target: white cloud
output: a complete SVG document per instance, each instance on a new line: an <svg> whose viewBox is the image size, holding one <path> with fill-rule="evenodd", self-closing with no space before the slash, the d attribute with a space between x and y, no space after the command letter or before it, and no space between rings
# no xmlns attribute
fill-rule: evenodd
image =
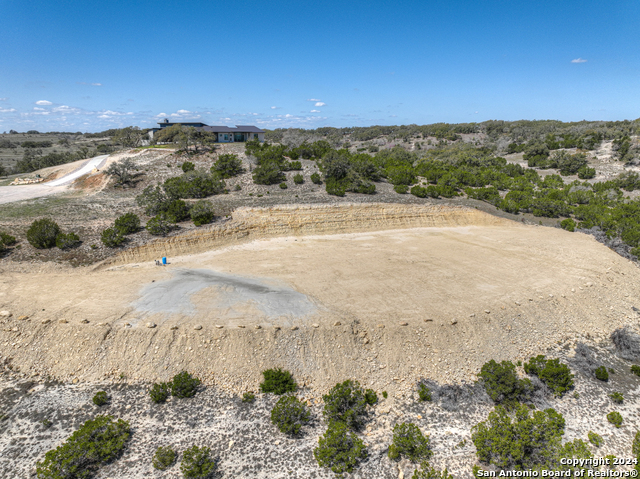
<svg viewBox="0 0 640 479"><path fill-rule="evenodd" d="M316 99L309 99L306 101L315 102L319 102L322 100Z"/></svg>
<svg viewBox="0 0 640 479"><path fill-rule="evenodd" d="M161 114L160 112L157 116L156 114L156 118L165 117L167 116L167 114L163 112Z"/></svg>
<svg viewBox="0 0 640 479"><path fill-rule="evenodd" d="M33 110L38 111L45 111L45 109L44 108L34 107Z"/></svg>
<svg viewBox="0 0 640 479"><path fill-rule="evenodd" d="M92 86L102 86L102 84L100 83L91 83Z"/></svg>
<svg viewBox="0 0 640 479"><path fill-rule="evenodd" d="M311 113L320 113L320 110L314 110L316 109L312 110L311 109Z"/></svg>
<svg viewBox="0 0 640 479"><path fill-rule="evenodd" d="M278 109L278 107L276 106L271 106L270 108L273 110Z"/></svg>
<svg viewBox="0 0 640 479"><path fill-rule="evenodd" d="M0 107L0 113L13 112L17 111L13 108L9 109L1 109Z"/></svg>
<svg viewBox="0 0 640 479"><path fill-rule="evenodd" d="M588 61L586 59L578 58L576 59L571 60L571 63L584 63Z"/></svg>
<svg viewBox="0 0 640 479"><path fill-rule="evenodd" d="M4 98L0 98L0 101L6 101L7 99L5 96Z"/></svg>
<svg viewBox="0 0 640 479"><path fill-rule="evenodd" d="M39 100L41 101L37 101L34 103L38 105L47 106L52 105L52 102L44 100Z"/></svg>
<svg viewBox="0 0 640 479"><path fill-rule="evenodd" d="M176 112L179 114L186 114L191 113L190 111L181 109Z"/></svg>
<svg viewBox="0 0 640 479"><path fill-rule="evenodd" d="M314 105L317 107L321 107L326 105L326 103L319 101Z"/></svg>

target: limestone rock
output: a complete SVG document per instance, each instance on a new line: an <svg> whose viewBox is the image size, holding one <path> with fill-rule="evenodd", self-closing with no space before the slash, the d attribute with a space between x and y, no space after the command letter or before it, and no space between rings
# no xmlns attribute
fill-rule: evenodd
<svg viewBox="0 0 640 479"><path fill-rule="evenodd" d="M85 319L81 320L80 322L84 324L88 324L89 322L89 320Z"/></svg>
<svg viewBox="0 0 640 479"><path fill-rule="evenodd" d="M298 328L298 326L293 326L292 325L291 330L297 330Z"/></svg>
<svg viewBox="0 0 640 479"><path fill-rule="evenodd" d="M9 311L5 311L0 311L0 317L11 317L12 315L13 314Z"/></svg>
<svg viewBox="0 0 640 479"><path fill-rule="evenodd" d="M62 324L64 324L68 323L68 320L64 319L60 319L58 322Z"/></svg>
<svg viewBox="0 0 640 479"><path fill-rule="evenodd" d="M194 330L201 330L202 328L202 326L200 325L195 325L194 328Z"/></svg>
<svg viewBox="0 0 640 479"><path fill-rule="evenodd" d="M29 318L30 317L26 315L22 315L17 318L19 320L28 320Z"/></svg>
<svg viewBox="0 0 640 479"><path fill-rule="evenodd" d="M408 323L406 322L400 322L399 325L402 326L408 326Z"/></svg>
<svg viewBox="0 0 640 479"><path fill-rule="evenodd" d="M312 326L314 328L318 328L319 326L319 324L315 323L313 323Z"/></svg>
<svg viewBox="0 0 640 479"><path fill-rule="evenodd" d="M255 329L261 329L261 326L259 325L255 325Z"/></svg>
<svg viewBox="0 0 640 479"><path fill-rule="evenodd" d="M156 326L156 324L152 322L147 322L145 326L148 328L155 328Z"/></svg>
<svg viewBox="0 0 640 479"><path fill-rule="evenodd" d="M49 319L44 319L40 322L43 324L47 324L51 322L51 320Z"/></svg>
<svg viewBox="0 0 640 479"><path fill-rule="evenodd" d="M457 324L457 320L456 319L452 319L451 321L451 325L453 325Z"/></svg>
<svg viewBox="0 0 640 479"><path fill-rule="evenodd" d="M216 328L221 329L224 327L221 325L215 325Z"/></svg>
<svg viewBox="0 0 640 479"><path fill-rule="evenodd" d="M334 324L334 326L340 326L341 324L341 322L340 321L336 321Z"/></svg>

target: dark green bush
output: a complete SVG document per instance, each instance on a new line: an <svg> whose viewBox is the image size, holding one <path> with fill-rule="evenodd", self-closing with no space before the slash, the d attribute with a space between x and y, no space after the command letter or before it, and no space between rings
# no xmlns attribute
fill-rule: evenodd
<svg viewBox="0 0 640 479"><path fill-rule="evenodd" d="M638 376L640 376L640 366L636 365L632 365L630 369L632 373Z"/></svg>
<svg viewBox="0 0 640 479"><path fill-rule="evenodd" d="M166 213L161 212L147 222L146 228L149 233L155 236L165 236L172 231L176 227Z"/></svg>
<svg viewBox="0 0 640 479"><path fill-rule="evenodd" d="M384 399L387 399L388 398L388 394L387 391L382 391L382 395Z"/></svg>
<svg viewBox="0 0 640 479"><path fill-rule="evenodd" d="M598 380L606 382L609 378L609 374L604 366L599 366L599 367L595 369L595 376Z"/></svg>
<svg viewBox="0 0 640 479"><path fill-rule="evenodd" d="M88 420L59 447L46 453L44 460L36 464L36 474L39 479L87 479L94 476L96 470L102 465L112 461L121 455L130 437L130 424L123 420L114 421L111 416L98 416L94 419Z"/></svg>
<svg viewBox="0 0 640 479"><path fill-rule="evenodd" d="M195 165L194 163L189 161L185 161L181 166L182 171L185 173L195 170Z"/></svg>
<svg viewBox="0 0 640 479"><path fill-rule="evenodd" d="M322 184L322 180L320 174L316 172L310 176L311 181L315 184L319 185Z"/></svg>
<svg viewBox="0 0 640 479"><path fill-rule="evenodd" d="M565 421L561 414L550 408L543 411L534 411L532 416L528 407L521 405L516 410L513 419L505 408L498 406L489 415L487 420L476 425L472 430L472 440L475 446L478 459L485 464L492 464L501 469L529 469L544 466L551 466L561 437L564 433Z"/></svg>
<svg viewBox="0 0 640 479"><path fill-rule="evenodd" d="M77 246L81 243L80 239L77 234L71 232L66 234L64 233L59 233L56 238L56 246L60 249L69 249L73 248Z"/></svg>
<svg viewBox="0 0 640 479"><path fill-rule="evenodd" d="M425 461L421 464L420 469L416 469L412 475L411 479L454 479L454 477L449 473L447 467L442 471L436 470Z"/></svg>
<svg viewBox="0 0 640 479"><path fill-rule="evenodd" d="M231 178L241 174L245 171L242 165L242 161L234 154L224 154L219 156L217 160L211 168L211 172L218 175L222 178Z"/></svg>
<svg viewBox="0 0 640 479"><path fill-rule="evenodd" d="M286 177L277 163L271 162L267 162L254 169L253 178L254 184L271 185L280 183L286 179Z"/></svg>
<svg viewBox="0 0 640 479"><path fill-rule="evenodd" d="M295 184L299 185L304 183L304 179L303 175L298 173L299 174L294 175L293 180Z"/></svg>
<svg viewBox="0 0 640 479"><path fill-rule="evenodd" d="M222 193L225 188L225 184L224 180L217 176L201 171L194 170L186 173L181 176L167 179L164 183L162 187L168 198L172 200L192 198L203 198Z"/></svg>
<svg viewBox="0 0 640 479"><path fill-rule="evenodd" d="M169 446L161 446L157 448L157 449L152 460L152 464L155 469L163 471L169 468L175 463L177 456L176 452Z"/></svg>
<svg viewBox="0 0 640 479"><path fill-rule="evenodd" d="M202 383L199 379L194 377L186 371L182 371L182 372L174 376L171 383L171 390L172 396L179 398L189 398L195 396L198 386Z"/></svg>
<svg viewBox="0 0 640 479"><path fill-rule="evenodd" d="M429 195L426 188L418 185L416 185L411 188L410 193L413 195L421 198L425 198Z"/></svg>
<svg viewBox="0 0 640 479"><path fill-rule="evenodd" d="M163 403L167 400L170 394L171 390L171 383L160 382L162 383L154 383L149 393L152 400L155 404Z"/></svg>
<svg viewBox="0 0 640 479"><path fill-rule="evenodd" d="M366 389L365 392L365 400L368 405L372 406L378 403L378 397L375 391L371 389Z"/></svg>
<svg viewBox="0 0 640 479"><path fill-rule="evenodd" d="M479 375L487 393L496 404L502 404L509 409L517 406L519 401L527 399L528 395L532 388L531 381L527 379L518 379L516 374L515 365L510 361L504 361L497 363L494 359L484 364Z"/></svg>
<svg viewBox="0 0 640 479"><path fill-rule="evenodd" d="M357 381L347 380L342 383L338 383L331 389L327 395L323 395L324 407L323 413L327 422L339 422L344 423L350 428L358 430L363 424L366 418L367 412L366 408L368 404L366 395L367 393L360 385Z"/></svg>
<svg viewBox="0 0 640 479"><path fill-rule="evenodd" d="M163 187L158 185L146 187L140 195L136 196L136 203L141 207L145 208L145 214L149 216L154 216L167 209L172 200L167 194Z"/></svg>
<svg viewBox="0 0 640 479"><path fill-rule="evenodd" d="M640 431L637 431L634 437L634 439L632 443L632 455L636 458L640 458Z"/></svg>
<svg viewBox="0 0 640 479"><path fill-rule="evenodd" d="M169 222L174 223L178 223L184 221L190 217L190 209L186 202L182 200L175 200L169 204L167 209L165 213L167 218Z"/></svg>
<svg viewBox="0 0 640 479"><path fill-rule="evenodd" d="M399 423L394 426L393 431L393 441L388 450L388 457L393 460L398 460L401 456L405 456L413 462L429 459L432 455L428 436L425 437L417 426L412 423Z"/></svg>
<svg viewBox="0 0 640 479"><path fill-rule="evenodd" d="M560 363L558 359L546 360L542 354L534 358L531 358L529 362L524 363L525 373L537 376L558 396L562 396L566 392L574 386L573 375L568 367L564 364Z"/></svg>
<svg viewBox="0 0 640 479"><path fill-rule="evenodd" d="M288 187L287 183L285 182L283 182L279 184L279 187L282 189L287 189Z"/></svg>
<svg viewBox="0 0 640 479"><path fill-rule="evenodd" d="M183 457L181 462L180 469L185 478L206 478L211 476L216 467L216 463L210 456L210 449L206 447L201 448L195 445L183 451Z"/></svg>
<svg viewBox="0 0 640 479"><path fill-rule="evenodd" d="M569 218L562 220L560 223L561 228L571 232L575 232L576 224L574 220L570 218Z"/></svg>
<svg viewBox="0 0 640 479"><path fill-rule="evenodd" d="M15 237L3 232L0 232L0 243L4 244L6 246L11 246L16 245L17 241Z"/></svg>
<svg viewBox="0 0 640 479"><path fill-rule="evenodd" d="M280 398L274 407L271 412L271 422L283 433L290 435L296 435L300 432L302 425L308 423L310 418L310 413L302 402L292 395L285 395Z"/></svg>
<svg viewBox="0 0 640 479"><path fill-rule="evenodd" d="M56 238L61 232L59 226L53 221L47 218L44 218L39 220L35 220L28 229L26 236L29 243L34 247L38 249L46 249L54 247L56 244Z"/></svg>
<svg viewBox="0 0 640 479"><path fill-rule="evenodd" d="M242 402L245 403L251 403L255 402L255 394L251 391L247 392L246 391L243 395Z"/></svg>
<svg viewBox="0 0 640 479"><path fill-rule="evenodd" d="M212 222L214 218L214 212L213 205L210 201L204 200L200 200L192 205L189 211L190 216L195 226L200 226L204 224L208 224Z"/></svg>
<svg viewBox="0 0 640 479"><path fill-rule="evenodd" d="M295 392L297 385L289 371L286 371L279 368L274 369L269 369L262 372L264 380L260 385L260 388L263 393L273 393L277 395L281 395L290 392Z"/></svg>
<svg viewBox="0 0 640 479"><path fill-rule="evenodd" d="M595 177L596 175L596 170L587 166L580 168L577 172L578 178L583 179L591 179Z"/></svg>
<svg viewBox="0 0 640 479"><path fill-rule="evenodd" d="M394 185L394 191L400 194L404 194L408 193L409 189L410 188L406 185L402 184L397 184L399 185Z"/></svg>
<svg viewBox="0 0 640 479"><path fill-rule="evenodd" d="M122 236L118 230L114 228L106 228L101 234L101 240L104 245L111 248L114 248L121 245L126 240L124 236Z"/></svg>
<svg viewBox="0 0 640 479"><path fill-rule="evenodd" d="M139 231L141 223L139 218L136 214L129 212L117 218L114 223L114 227L122 236L127 235L135 233Z"/></svg>
<svg viewBox="0 0 640 479"><path fill-rule="evenodd" d="M92 398L94 404L98 406L102 406L108 404L110 400L109 396L108 395L105 391L99 391L94 395L93 400Z"/></svg>
<svg viewBox="0 0 640 479"><path fill-rule="evenodd" d="M618 404L622 404L624 400L624 399L623 395L619 392L614 392L610 394L610 397L614 403Z"/></svg>
<svg viewBox="0 0 640 479"><path fill-rule="evenodd" d="M588 438L590 443L597 447L600 447L604 442L602 437L596 433L589 431L588 434Z"/></svg>
<svg viewBox="0 0 640 479"><path fill-rule="evenodd" d="M426 384L422 383L418 383L418 393L420 401L424 402L427 401L431 401L432 399L431 391L429 389Z"/></svg>
<svg viewBox="0 0 640 479"><path fill-rule="evenodd" d="M607 420L617 428L619 428L621 425L623 421L621 414L615 411L613 411L607 414Z"/></svg>
<svg viewBox="0 0 640 479"><path fill-rule="evenodd" d="M359 462L367 457L367 450L362 440L357 437L355 433L351 432L346 424L338 422L331 422L324 435L320 437L318 447L314 449L314 455L320 467L330 468L335 474L352 473Z"/></svg>

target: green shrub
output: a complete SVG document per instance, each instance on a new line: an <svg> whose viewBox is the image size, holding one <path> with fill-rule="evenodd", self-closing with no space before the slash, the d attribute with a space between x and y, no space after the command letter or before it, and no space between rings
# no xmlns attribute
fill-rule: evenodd
<svg viewBox="0 0 640 479"><path fill-rule="evenodd" d="M388 398L388 394L387 391L383 391L382 394L383 398L386 399Z"/></svg>
<svg viewBox="0 0 640 479"><path fill-rule="evenodd" d="M318 447L314 449L314 456L320 467L330 468L335 473L339 475L352 472L358 464L360 460L364 460L367 456L367 450L362 440L357 437L355 433L351 432L346 424L338 422L331 422L324 435L320 437Z"/></svg>
<svg viewBox="0 0 640 479"><path fill-rule="evenodd" d="M360 385L357 381L347 380L342 383L338 383L331 389L327 395L323 395L324 407L323 413L327 422L338 422L345 423L349 428L358 429L363 425L367 413L366 408L368 404L366 395L368 394Z"/></svg>
<svg viewBox="0 0 640 479"><path fill-rule="evenodd" d="M160 382L162 383L154 383L149 393L152 400L155 404L163 403L167 400L170 394L171 390L171 383Z"/></svg>
<svg viewBox="0 0 640 479"><path fill-rule="evenodd" d="M140 230L141 223L139 218L136 214L129 212L117 218L114 223L114 228L123 236L135 233Z"/></svg>
<svg viewBox="0 0 640 479"><path fill-rule="evenodd" d="M621 414L615 411L613 411L607 414L607 420L617 428L619 428L621 425L623 421Z"/></svg>
<svg viewBox="0 0 640 479"><path fill-rule="evenodd" d="M290 435L296 435L300 432L302 425L309 422L310 414L305 405L293 395L285 395L280 398L274 407L271 412L271 422L283 433Z"/></svg>
<svg viewBox="0 0 640 479"><path fill-rule="evenodd" d="M242 402L245 403L251 403L255 402L255 394L251 391L247 392L246 391L243 395Z"/></svg>
<svg viewBox="0 0 640 479"><path fill-rule="evenodd" d="M219 156L217 160L211 168L211 172L218 175L222 178L231 178L241 174L245 171L242 165L242 161L234 154L224 154Z"/></svg>
<svg viewBox="0 0 640 479"><path fill-rule="evenodd" d="M478 459L485 464L492 464L501 469L529 469L547 465L551 467L551 459L555 454L561 437L564 433L565 421L561 414L550 408L543 411L534 411L532 416L528 407L521 405L516 409L513 420L506 409L499 405L490 413L487 420L476 425L472 430L472 441L476 447Z"/></svg>
<svg viewBox="0 0 640 479"><path fill-rule="evenodd" d="M59 226L53 221L47 218L44 218L39 220L35 220L28 229L26 236L29 243L34 247L38 249L46 249L54 247L56 244L56 238L61 232Z"/></svg>
<svg viewBox="0 0 640 479"><path fill-rule="evenodd" d="M310 176L311 181L315 184L318 185L322 184L322 180L320 174L316 172Z"/></svg>
<svg viewBox="0 0 640 479"><path fill-rule="evenodd" d="M118 230L114 228L106 228L101 234L101 240L104 245L111 248L114 248L121 245L126 240L124 236L122 236Z"/></svg>
<svg viewBox="0 0 640 479"><path fill-rule="evenodd" d="M287 189L288 187L287 183L285 182L283 182L279 184L279 187L282 189Z"/></svg>
<svg viewBox="0 0 640 479"><path fill-rule="evenodd" d="M375 405L378 401L378 397L375 391L371 389L366 389L365 392L365 400L367 404L371 406Z"/></svg>
<svg viewBox="0 0 640 479"><path fill-rule="evenodd" d="M632 443L632 455L636 458L640 458L640 431L637 431L635 435L634 439Z"/></svg>
<svg viewBox="0 0 640 479"><path fill-rule="evenodd" d="M181 166L182 171L185 173L195 170L195 165L194 163L189 161L185 161Z"/></svg>
<svg viewBox="0 0 640 479"><path fill-rule="evenodd" d="M623 395L619 392L614 392L610 394L610 397L615 404L622 404L624 400L624 399Z"/></svg>
<svg viewBox="0 0 640 479"><path fill-rule="evenodd" d="M153 457L152 462L153 467L158 470L164 471L170 467L175 463L177 456L176 452L169 446L161 446L157 448L157 449Z"/></svg>
<svg viewBox="0 0 640 479"><path fill-rule="evenodd" d="M164 182L162 187L167 197L171 200L193 198L205 198L213 195L222 193L225 188L225 184L224 180L217 176L201 171L191 171L178 177L169 178Z"/></svg>
<svg viewBox="0 0 640 479"><path fill-rule="evenodd" d="M426 188L418 185L416 185L411 188L410 193L415 196L422 198L427 198L425 197L429 196Z"/></svg>
<svg viewBox="0 0 640 479"><path fill-rule="evenodd" d="M393 429L393 441L388 450L388 455L391 460L398 460L403 455L413 462L420 460L426 460L430 458L432 454L430 447L428 435L425 437L417 426L412 423L401 423L395 425Z"/></svg>
<svg viewBox="0 0 640 479"><path fill-rule="evenodd" d="M77 430L59 447L46 453L44 460L36 464L36 474L39 479L87 479L94 476L95 471L102 465L114 460L121 455L130 437L130 424L123 420L114 421L111 416L98 416L95 418L87 421Z"/></svg>
<svg viewBox="0 0 640 479"><path fill-rule="evenodd" d="M290 161L289 163L285 162L284 164L284 168L282 168L286 171L296 170L300 170L302 169L302 165L300 161Z"/></svg>
<svg viewBox="0 0 640 479"><path fill-rule="evenodd" d="M136 196L136 203L141 207L145 208L145 214L149 216L154 216L166 210L172 199L168 195L163 187L157 185L155 186L149 186L144 189L140 195Z"/></svg>
<svg viewBox="0 0 640 479"><path fill-rule="evenodd" d="M634 374L638 376L640 376L640 366L636 365L632 365L630 369L630 371Z"/></svg>
<svg viewBox="0 0 640 479"><path fill-rule="evenodd" d="M298 173L299 174L294 175L293 180L295 184L299 185L304 183L304 179L303 175Z"/></svg>
<svg viewBox="0 0 640 479"><path fill-rule="evenodd" d="M600 447L604 442L602 437L596 433L589 431L588 434L588 438L590 443L597 447Z"/></svg>
<svg viewBox="0 0 640 479"><path fill-rule="evenodd" d="M63 250L68 249L75 247L81 243L80 239L77 234L71 232L66 234L64 233L59 233L56 238L56 245L58 248Z"/></svg>
<svg viewBox="0 0 640 479"><path fill-rule="evenodd" d="M185 478L207 478L213 473L216 467L215 461L210 456L210 449L206 447L201 448L195 445L183 451L183 457L181 462L180 469Z"/></svg>
<svg viewBox="0 0 640 479"><path fill-rule="evenodd" d="M406 185L402 184L397 184L399 185L394 185L394 191L400 194L404 194L408 193L409 189L410 188Z"/></svg>
<svg viewBox="0 0 640 479"><path fill-rule="evenodd" d="M279 368L274 369L269 369L262 372L264 380L260 385L260 388L263 393L273 393L277 395L281 395L290 392L295 392L297 385L289 371L286 371Z"/></svg>
<svg viewBox="0 0 640 479"><path fill-rule="evenodd" d="M108 395L105 391L99 391L94 395L93 400L92 398L94 404L98 406L102 406L108 404L110 400L109 396Z"/></svg>
<svg viewBox="0 0 640 479"><path fill-rule="evenodd" d="M254 183L258 184L267 185L271 185L280 183L286 179L285 175L281 170L277 163L273 162L266 162L255 169L253 173L253 179Z"/></svg>
<svg viewBox="0 0 640 479"><path fill-rule="evenodd" d="M180 200L175 200L170 203L165 213L167 218L169 222L174 223L178 223L184 221L190 217L190 209L186 202Z"/></svg>
<svg viewBox="0 0 640 479"><path fill-rule="evenodd" d="M171 390L172 396L179 398L189 398L195 396L198 386L202 383L199 379L194 377L186 371L182 371L182 372L174 376L171 383Z"/></svg>
<svg viewBox="0 0 640 479"><path fill-rule="evenodd" d="M604 366L599 366L599 367L595 369L595 376L598 380L606 382L609 378L609 374Z"/></svg>
<svg viewBox="0 0 640 479"><path fill-rule="evenodd" d="M18 242L17 241L15 237L3 232L0 232L0 243L4 244L6 246L10 246L14 245Z"/></svg>
<svg viewBox="0 0 640 479"><path fill-rule="evenodd" d="M570 218L569 218L562 220L560 223L561 228L571 232L575 232L576 224L574 220Z"/></svg>
<svg viewBox="0 0 640 479"><path fill-rule="evenodd" d="M418 388L418 393L420 401L424 402L427 401L431 401L432 399L431 391L429 389L426 384L422 383L419 383Z"/></svg>
<svg viewBox="0 0 640 479"><path fill-rule="evenodd" d="M347 183L343 181L339 181L332 177L327 177L325 181L325 189L328 194L341 197L345 196L347 189Z"/></svg>
<svg viewBox="0 0 640 479"><path fill-rule="evenodd" d="M161 212L147 222L146 228L149 233L155 236L165 236L174 229L176 228L166 213Z"/></svg>
<svg viewBox="0 0 640 479"><path fill-rule="evenodd" d="M596 175L596 170L587 166L584 166L577 171L578 178L583 179L591 179L595 177Z"/></svg>
<svg viewBox="0 0 640 479"><path fill-rule="evenodd" d="M574 386L573 375L568 367L564 364L560 363L558 359L546 360L544 355L540 355L534 358L531 358L529 362L524 363L525 373L537 376L553 391L556 396L561 396Z"/></svg>
<svg viewBox="0 0 640 479"><path fill-rule="evenodd" d="M516 374L515 365L510 361L503 361L498 364L495 360L491 360L483 365L479 376L482 380L484 386L487 393L496 404L503 404L506 408L511 408L517 405L518 401L526 399L532 388L531 381L527 379L518 379Z"/></svg>
<svg viewBox="0 0 640 479"><path fill-rule="evenodd" d="M195 226L200 226L204 224L208 224L212 222L214 218L214 213L213 204L209 201L205 200L201 200L193 204L193 205L189 211L191 218Z"/></svg>
<svg viewBox="0 0 640 479"><path fill-rule="evenodd" d="M454 479L454 477L449 473L447 467L442 471L436 470L425 461L421 464L421 468L415 470L413 475L412 475L411 479ZM478 466L474 466L474 468Z"/></svg>

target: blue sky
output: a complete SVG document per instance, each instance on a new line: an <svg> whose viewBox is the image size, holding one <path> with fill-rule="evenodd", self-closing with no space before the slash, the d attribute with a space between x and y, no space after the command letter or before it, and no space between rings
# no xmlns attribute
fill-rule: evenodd
<svg viewBox="0 0 640 479"><path fill-rule="evenodd" d="M640 118L640 1L618 0L614 2L561 0L405 1L259 1L225 2L199 1L48 1L0 0L0 130L95 131L131 125L149 128L165 116L174 121L199 120L211 125L254 124L265 128L339 126L476 122L492 119L622 120Z"/></svg>

